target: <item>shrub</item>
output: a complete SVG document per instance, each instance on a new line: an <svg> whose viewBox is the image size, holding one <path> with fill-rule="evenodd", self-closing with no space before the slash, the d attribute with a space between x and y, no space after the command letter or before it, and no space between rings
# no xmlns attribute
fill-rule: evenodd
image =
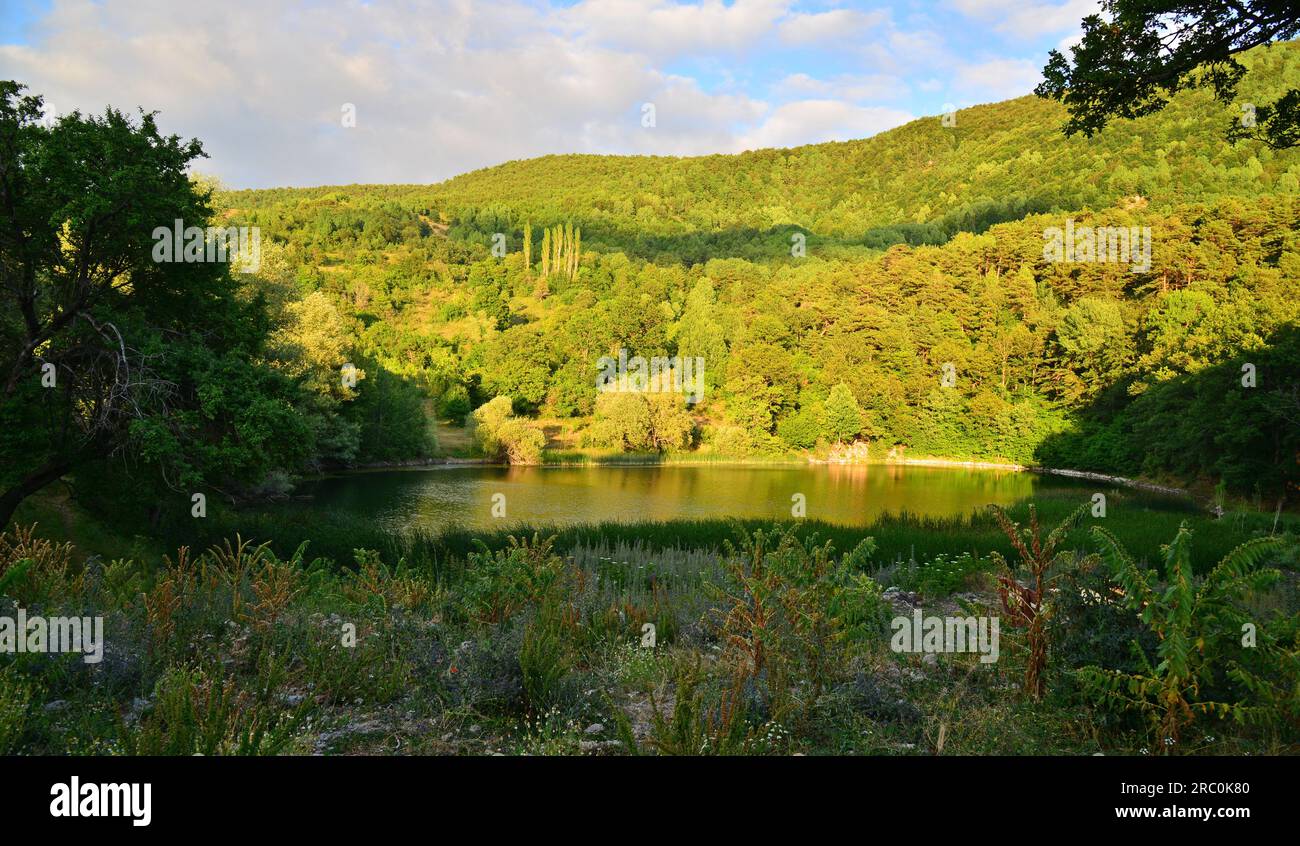
<svg viewBox="0 0 1300 846"><path fill-rule="evenodd" d="M410 693L414 681L436 686L439 680L435 673L439 657L445 653L436 637L425 628L402 619L394 619L382 625L360 621L356 622L355 645L343 645L341 619L335 619L308 631L305 644L300 647L303 677L318 701L340 704L354 704L360 699L362 703L381 704L391 702Z"/></svg>
<svg viewBox="0 0 1300 846"><path fill-rule="evenodd" d="M883 597L883 588L877 581L863 573L853 573L841 568L835 575L835 584L830 596L828 609L849 640L868 641L886 630L893 607Z"/></svg>
<svg viewBox="0 0 1300 846"><path fill-rule="evenodd" d="M473 619L481 623L497 623L508 619L527 606L540 603L563 575L564 563L553 551L555 537L543 540L536 534L530 539L510 536L508 548L493 552L484 547L480 551L469 554L466 566L466 578L463 587L464 605Z"/></svg>
<svg viewBox="0 0 1300 846"><path fill-rule="evenodd" d="M0 532L0 592L11 596L21 605L29 607L79 592L82 585L81 574L73 575L71 571L72 547L69 543L55 544L46 539L35 537L36 524L26 527L14 525L11 530Z"/></svg>
<svg viewBox="0 0 1300 846"><path fill-rule="evenodd" d="M694 423L686 409L682 395L671 393L620 392L602 392L596 397L595 418L588 434L588 442L595 446L612 447L627 451L684 449L693 441Z"/></svg>
<svg viewBox="0 0 1300 846"><path fill-rule="evenodd" d="M220 636L227 622L239 612L239 588L247 566L259 564L266 551L263 546L249 550L247 542L239 540L233 548L227 542L223 554L212 561L203 556L192 561L188 548L181 546L175 559L164 555L164 566L143 598L149 655L155 667L192 659L203 645Z"/></svg>
<svg viewBox="0 0 1300 846"><path fill-rule="evenodd" d="M673 755L746 754L752 735L741 691L743 681L736 677L730 685L720 685L703 673L697 658L693 663L680 665L676 674L672 713L666 716L660 708L660 695L651 694L651 731L648 743L658 754ZM630 733L624 730L624 746L631 744Z"/></svg>
<svg viewBox="0 0 1300 846"><path fill-rule="evenodd" d="M443 419L452 421L459 424L463 424L471 409L469 395L464 386L458 384L450 387L439 397L437 407L438 413Z"/></svg>
<svg viewBox="0 0 1300 846"><path fill-rule="evenodd" d="M703 443L715 454L737 458L749 456L759 449L759 439L742 427L728 424L706 425L703 430Z"/></svg>
<svg viewBox="0 0 1300 846"><path fill-rule="evenodd" d="M448 670L448 686L455 702L483 711L504 711L521 706L526 702L519 657L524 627L508 621L475 640L463 642L453 655Z"/></svg>
<svg viewBox="0 0 1300 846"><path fill-rule="evenodd" d="M1243 721L1272 728L1289 728L1293 733L1300 730L1300 615L1278 615L1269 621L1258 632L1259 641L1255 649L1246 651L1228 672L1229 677L1254 700L1254 706L1243 711Z"/></svg>
<svg viewBox="0 0 1300 846"><path fill-rule="evenodd" d="M1074 668L1092 665L1125 672L1136 672L1141 666L1132 649L1135 641L1143 655L1153 655L1157 644L1156 637L1127 606L1123 591L1111 576L1107 567L1098 557L1088 557L1076 567L1063 574L1058 584L1059 589L1053 602L1054 611L1048 623L1048 633L1055 662L1066 669L1056 677L1068 683L1074 679Z"/></svg>
<svg viewBox="0 0 1300 846"><path fill-rule="evenodd" d="M539 464L546 442L545 434L535 425L522 419L514 418L503 423L497 435L509 464Z"/></svg>
<svg viewBox="0 0 1300 846"><path fill-rule="evenodd" d="M509 397L499 396L474 411L470 417L475 442L484 455L491 458L508 460L512 464L525 464L538 463L545 444L545 435L533 424L523 419L512 416L512 403Z"/></svg>
<svg viewBox="0 0 1300 846"><path fill-rule="evenodd" d="M842 668L846 645L852 640L869 638L883 631L887 610L878 583L851 568L874 548L874 542L866 538L852 554L835 558L831 543L817 544L815 536L800 541L793 528L768 533L761 530L742 537L739 546L727 543L721 579L711 588L718 602L713 627L736 674L736 690L742 690L750 683L758 696L757 709L780 723L791 708L801 708L806 716Z"/></svg>
<svg viewBox="0 0 1300 846"><path fill-rule="evenodd" d="M524 693L534 713L541 713L550 707L558 705L563 697L563 682L568 673L572 659L562 621L558 619L557 609L550 605L542 607L525 628L519 651L519 662Z"/></svg>
<svg viewBox="0 0 1300 846"><path fill-rule="evenodd" d="M151 710L142 717L138 728L120 727L120 733L127 755L186 755L201 754L268 755L280 753L290 742L309 710L308 699L291 712L282 711L265 697L259 697L239 689L234 679L204 668L178 666L164 673L155 686L155 701Z"/></svg>
<svg viewBox="0 0 1300 846"><path fill-rule="evenodd" d="M1004 574L999 578L1003 613L1012 621L1021 620L1026 624L1029 653L1024 684L1025 690L1036 699L1041 699L1045 689L1045 671L1048 658L1048 632L1046 626L1051 611L1044 600L1060 572L1051 572L1062 557L1058 550L1068 534L1080 521L1089 507L1086 503L1066 517L1046 537L1042 539L1036 506L1029 505L1029 527L1022 529L998 506L991 507L994 518L1015 549L1032 586L1027 587L1017 580L1015 571L997 551L991 555Z"/></svg>
<svg viewBox="0 0 1300 846"><path fill-rule="evenodd" d="M822 408L817 405L809 405L801 408L795 415L784 418L777 423L777 435L790 446L800 449L809 449L815 446L822 433Z"/></svg>
<svg viewBox="0 0 1300 846"><path fill-rule="evenodd" d="M938 553L920 562L911 561L906 568L894 578L899 587L918 592L929 598L944 597L964 588L974 574L980 571L981 561L967 551L956 555Z"/></svg>
<svg viewBox="0 0 1300 846"><path fill-rule="evenodd" d="M1135 642L1133 650L1141 668L1132 673L1090 665L1078 671L1087 692L1104 705L1141 714L1148 722L1163 752L1177 744L1184 730L1204 716L1260 722L1274 719L1268 700L1251 704L1212 698L1215 664L1226 661L1238 680L1252 689L1249 679L1259 674L1249 673L1231 653L1231 645L1250 621L1237 602L1249 591L1260 591L1279 579L1280 573L1260 566L1282 546L1279 538L1259 538L1236 547L1203 578L1195 577L1191 560L1191 532L1184 523L1173 541L1164 548L1164 585L1159 584L1155 570L1142 570L1115 537L1100 527L1092 527L1093 535L1103 548L1103 555L1124 592L1125 603L1151 631L1158 641L1154 665ZM1285 666L1276 663L1270 676L1284 674Z"/></svg>
<svg viewBox="0 0 1300 846"><path fill-rule="evenodd" d="M631 451L651 449L653 437L650 409L643 394L631 392L602 392L596 397L594 419L588 434L588 440L592 446L609 447Z"/></svg>

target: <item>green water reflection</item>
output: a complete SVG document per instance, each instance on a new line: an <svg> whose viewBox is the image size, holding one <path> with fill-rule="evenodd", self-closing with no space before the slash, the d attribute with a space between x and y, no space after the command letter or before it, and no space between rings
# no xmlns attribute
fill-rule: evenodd
<svg viewBox="0 0 1300 846"><path fill-rule="evenodd" d="M472 527L500 527L502 523L565 524L594 522L745 517L753 518L790 518L794 494L805 496L807 517L847 525L865 525L883 514L904 512L928 516L964 515L989 503L1009 504L1050 493L1074 491L1083 502L1096 485L1065 478L1007 471L883 465L777 466L739 466L443 467L359 473L320 480L306 487L317 507L345 510L394 530L411 527L438 528L456 524ZM504 494L505 520L493 517L494 494Z"/></svg>

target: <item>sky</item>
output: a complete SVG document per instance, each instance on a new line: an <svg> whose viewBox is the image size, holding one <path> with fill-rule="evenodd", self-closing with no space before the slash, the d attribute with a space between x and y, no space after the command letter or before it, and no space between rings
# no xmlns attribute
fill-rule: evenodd
<svg viewBox="0 0 1300 846"><path fill-rule="evenodd" d="M923 116L1028 94L1038 82L1050 49L1068 47L1079 36L1081 18L1097 11L1097 0L930 0L926 2L795 2L791 0L583 0L557 3L540 0L410 0L406 2L288 2L284 0L0 0L0 78L17 80L46 98L49 113L156 110L163 131L200 139L210 157L195 168L234 188L369 183L433 183L476 168L553 153L709 154L863 138Z"/></svg>

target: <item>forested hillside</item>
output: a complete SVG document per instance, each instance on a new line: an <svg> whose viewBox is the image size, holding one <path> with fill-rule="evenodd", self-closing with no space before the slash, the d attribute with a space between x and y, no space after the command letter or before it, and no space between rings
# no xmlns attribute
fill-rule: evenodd
<svg viewBox="0 0 1300 846"><path fill-rule="evenodd" d="M877 457L893 452L1036 462L1223 484L1239 493L1277 496L1296 478L1296 296L1300 283L1300 153L1222 140L1230 114L1204 93L1190 92L1159 115L1114 124L1092 140L1060 135L1060 107L1031 97L962 110L953 129L930 117L866 140L702 158L555 156L483 170L434 186L369 186L218 193L227 220L260 226L265 240L261 286L347 344L326 357L334 368L351 359L366 373L355 398L333 396L339 422L316 421L324 456L346 460L417 455L429 447L417 413L422 404L456 421L496 396L509 396L515 414L575 431L575 444L614 450L698 450L733 456L794 452L861 438ZM649 397L597 397L598 359L622 349L633 355L700 356L706 364L705 402L668 409ZM1067 223L1150 228L1152 265L1045 260L1043 232ZM1271 92L1300 81L1300 48L1286 44L1252 53L1243 95ZM1187 392L1202 406L1193 423L1170 427ZM1257 365L1257 388L1240 384L1240 364ZM494 233L503 235L504 256L491 252Z"/></svg>
<svg viewBox="0 0 1300 846"><path fill-rule="evenodd" d="M1216 104L1206 91L1183 92L1164 113L1116 124L1093 139L1060 134L1066 114L1061 105L1032 96L959 110L951 128L932 116L864 140L691 158L567 155L513 162L463 175L436 186L369 186L240 192L231 202L249 208L301 209L306 224L313 205L342 193L366 206L390 200L397 208L434 215L452 224L452 234L520 233L525 218L537 226L569 221L581 226L589 246L679 261L699 261L733 254L739 245L764 238L770 255L788 255L789 237L773 251L768 230L792 227L838 242L882 246L897 240L932 243L959 230L973 231L1035 211L1105 208L1124 196L1141 195L1162 206L1221 197L1300 191L1300 154L1274 152L1261 145L1230 145L1222 130L1242 112ZM1287 42L1242 57L1252 69L1241 88L1242 103L1294 85L1300 76L1300 46ZM307 240L329 233L314 228Z"/></svg>
<svg viewBox="0 0 1300 846"><path fill-rule="evenodd" d="M821 235L877 243L899 235L915 240L986 228L990 223L1021 217L1025 211L1106 207L1122 196L1140 194L1169 204L1300 188L1300 156L1273 156L1265 149L1229 146L1223 139L1223 126L1239 115L1214 103L1206 92L1181 98L1165 113L1116 126L1098 138L1064 137L1058 132L1066 112L1058 104L1032 97L960 110L951 128L935 118L922 119L866 140L688 159L633 157L557 156L482 170L450 180L431 192L434 204L459 220L488 229L523 215L536 220L574 219L596 238L621 246L661 243L656 238L793 225ZM1251 55L1253 71L1242 98L1294 83L1297 66L1296 45L1289 44ZM688 254L695 243L690 237L681 239ZM916 230L906 224L929 224Z"/></svg>

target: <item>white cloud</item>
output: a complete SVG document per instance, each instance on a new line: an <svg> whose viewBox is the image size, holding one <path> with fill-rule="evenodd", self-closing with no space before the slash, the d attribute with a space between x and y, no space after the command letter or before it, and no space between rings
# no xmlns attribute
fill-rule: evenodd
<svg viewBox="0 0 1300 846"><path fill-rule="evenodd" d="M957 56L939 33L924 29L907 31L895 29L885 36L871 39L862 46L861 53L865 64L878 72L897 75L922 73L927 74L950 67Z"/></svg>
<svg viewBox="0 0 1300 846"><path fill-rule="evenodd" d="M776 109L763 123L739 138L738 149L749 149L788 146L825 141L841 141L864 137L895 127L914 119L910 113L893 108L857 106L835 100L804 100L786 104Z"/></svg>
<svg viewBox="0 0 1300 846"><path fill-rule="evenodd" d="M750 47L771 31L790 6L789 0L735 0L729 6L718 0L704 0L697 4L682 4L668 0L584 0L558 15L561 29L599 43L631 49L644 54L661 57L701 51L737 51Z"/></svg>
<svg viewBox="0 0 1300 846"><path fill-rule="evenodd" d="M908 94L910 86L898 76L883 74L861 75L841 75L826 79L814 78L802 72L786 76L775 87L775 92L792 97L803 97L814 95L820 98L828 97L850 101L880 101L895 100Z"/></svg>
<svg viewBox="0 0 1300 846"><path fill-rule="evenodd" d="M793 13L781 23L779 31L780 38L787 43L800 45L840 40L859 38L888 20L888 13L882 10L867 12L845 9L837 9L820 13Z"/></svg>
<svg viewBox="0 0 1300 846"><path fill-rule="evenodd" d="M926 18L911 19L913 30L896 27L887 13L845 7L813 12L795 8L791 0L585 0L561 9L535 0L397 0L381 3L304 4L295 0L227 0L220 4L177 4L172 0L56 0L23 45L0 45L0 77L19 79L64 112L76 108L101 114L105 106L158 110L162 130L201 139L212 158L196 165L235 186L296 185L360 182L430 182L508 160L564 152L694 154L862 137L910 120L915 91L982 100L1021 94L1033 87L1039 64L1005 58L982 64L966 60L947 46L943 31ZM813 48L848 62L821 66L815 74L795 65L770 85L765 75ZM641 127L641 104L655 103L657 126ZM356 128L339 125L344 103L356 105Z"/></svg>
<svg viewBox="0 0 1300 846"><path fill-rule="evenodd" d="M963 64L957 70L952 81L952 90L968 102L988 102L1028 95L1041 79L1041 63L1024 59L996 59L980 63Z"/></svg>
<svg viewBox="0 0 1300 846"><path fill-rule="evenodd" d="M759 122L768 105L741 93L704 91L694 80L661 72L646 54L620 45L614 30L603 44L593 34L611 25L621 7L647 7L646 49L667 50L684 44L744 46L784 13L784 2L706 3L684 14L668 3L588 2L557 15L511 0L486 7L461 1L307 7L287 0L236 0L220 5L177 6L164 0L117 4L64 0L39 27L32 46L0 46L0 70L44 95L62 111L101 112L106 107L157 109L162 130L201 139L212 158L196 165L237 186L393 181L432 181L507 160L558 152L706 153L735 147L737 129ZM641 103L656 102L659 125L652 131L640 127ZM356 105L356 128L339 125L344 103Z"/></svg>
<svg viewBox="0 0 1300 846"><path fill-rule="evenodd" d="M1036 2L1032 0L951 0L951 4L965 15L992 24L999 31L1022 38L1031 38L1063 32L1072 29L1078 29L1083 18L1100 10L1100 0L1065 0L1061 2Z"/></svg>

